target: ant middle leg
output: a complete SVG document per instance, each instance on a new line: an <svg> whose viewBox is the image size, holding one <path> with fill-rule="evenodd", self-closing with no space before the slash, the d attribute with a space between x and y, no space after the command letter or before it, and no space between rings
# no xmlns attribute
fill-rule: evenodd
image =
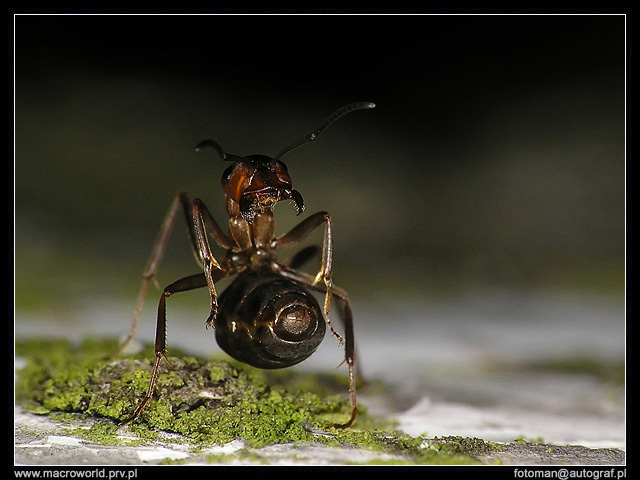
<svg viewBox="0 0 640 480"><path fill-rule="evenodd" d="M345 354L344 361L347 365L348 369L349 385L349 394L352 410L350 419L344 424L334 424L334 428L349 428L355 420L357 413L356 382L356 368L355 339L353 321L353 317L350 300L346 292L337 286L333 286L331 295L335 297L340 303L342 308L340 312L340 316L344 327L345 343ZM324 286L317 283L313 276L292 269L276 263L276 268L279 274L286 278L301 285L322 293L326 293Z"/></svg>
<svg viewBox="0 0 640 480"><path fill-rule="evenodd" d="M145 395L132 415L120 423L127 424L137 419L140 415L148 401L152 398L154 388L158 377L160 364L162 358L166 358L166 298L176 293L202 288L207 286L207 282L203 273L198 274L185 277L167 286L164 290L160 298L158 306L156 332L154 349L155 353L155 359L149 384Z"/></svg>

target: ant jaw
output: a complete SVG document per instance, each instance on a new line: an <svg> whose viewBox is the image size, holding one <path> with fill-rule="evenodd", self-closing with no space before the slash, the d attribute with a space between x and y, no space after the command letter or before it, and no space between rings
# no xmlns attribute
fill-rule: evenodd
<svg viewBox="0 0 640 480"><path fill-rule="evenodd" d="M271 212L277 203L284 200L290 200L299 215L303 212L305 208L303 199L301 195L297 190L291 189L265 189L267 190L246 193L240 198L239 205L240 214L250 223L252 223L256 213Z"/></svg>
<svg viewBox="0 0 640 480"><path fill-rule="evenodd" d="M250 223L253 223L254 218L257 213L261 213L267 211L272 211L274 206L277 201L272 196L258 195L254 193L244 195L240 198L239 207L241 216Z"/></svg>
<svg viewBox="0 0 640 480"><path fill-rule="evenodd" d="M293 189L284 189L282 199L287 199L291 200L293 204L297 211L297 215L302 214L305 208L304 201L301 194L297 190Z"/></svg>

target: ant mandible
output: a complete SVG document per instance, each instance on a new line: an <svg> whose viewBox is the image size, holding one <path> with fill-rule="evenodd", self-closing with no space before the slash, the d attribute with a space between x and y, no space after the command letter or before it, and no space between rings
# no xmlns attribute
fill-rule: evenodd
<svg viewBox="0 0 640 480"><path fill-rule="evenodd" d="M315 213L281 236L274 236L274 205L283 200L291 200L300 216L305 207L301 194L293 188L286 166L280 159L289 152L316 139L330 125L344 115L356 110L375 108L372 102L355 102L342 107L329 116L316 130L284 149L272 158L262 155L242 157L227 153L214 140L204 140L195 148L213 147L224 161L234 162L223 172L222 183L229 220L228 235L223 231L200 198L191 202L186 192L178 191L164 220L144 271L129 333L116 354L121 353L134 337L149 282L153 280L163 255L176 218L181 207L186 218L193 251L204 272L178 279L163 289L158 306L155 342L155 360L148 388L133 415L121 423L126 424L137 419L152 396L162 358L166 358L166 298L176 293L208 287L211 305L206 327L215 327L216 340L222 349L233 358L258 368L269 369L290 367L306 359L318 348L328 327L340 345L345 344L345 361L348 367L349 395L352 409L350 418L345 424L334 424L335 428L349 428L357 415L355 380L355 346L351 306L347 294L332 282L333 245L331 216L325 211ZM324 231L320 269L315 277L297 269L317 252L317 247L306 247L286 263L277 262L276 252L277 248L294 246L323 223ZM344 327L344 339L333 327L329 316L333 297L342 303L341 316ZM238 275L218 298L215 285L221 278ZM219 260L211 253L210 238L225 251ZM307 288L325 294L322 309Z"/></svg>

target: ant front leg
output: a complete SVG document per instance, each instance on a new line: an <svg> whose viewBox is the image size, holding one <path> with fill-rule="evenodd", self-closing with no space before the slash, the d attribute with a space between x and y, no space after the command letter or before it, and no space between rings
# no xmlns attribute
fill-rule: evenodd
<svg viewBox="0 0 640 480"><path fill-rule="evenodd" d="M215 290L215 283L231 272L222 268L211 252L205 224L212 230L212 238L222 246L231 246L232 240L222 233L206 206L197 198L193 203L193 229L192 238L198 250L198 258L203 266L205 272L180 279L166 287L161 295L158 307L155 343L155 359L150 381L145 395L132 416L125 420L122 424L130 423L139 417L145 406L152 397L154 388L158 377L161 359L166 357L166 298L175 293L187 291L205 287L209 287L212 303L210 316L207 320L207 326L211 325L217 312L217 298Z"/></svg>
<svg viewBox="0 0 640 480"><path fill-rule="evenodd" d="M215 285L216 281L214 275L226 276L226 272L222 267L213 254L210 247L207 232L207 226L217 228L217 224L204 203L199 198L193 201L193 220L197 241L197 245L199 256L202 260L205 276L210 295L211 303L210 313L205 323L207 328L212 326L217 316L217 294ZM227 248L231 248L237 244L224 235L229 241Z"/></svg>
<svg viewBox="0 0 640 480"><path fill-rule="evenodd" d="M112 356L117 356L123 352L135 336L146 293L150 281L155 281L154 277L159 267L175 223L176 218L181 207L186 221L192 250L196 260L199 264L203 264L193 220L192 205L186 192L180 190L176 195L163 221L151 253L143 272L143 278L136 301L129 332L127 336L118 349ZM207 210L207 223L210 227L212 236L216 242L224 248L230 248L234 243L220 228Z"/></svg>
<svg viewBox="0 0 640 480"><path fill-rule="evenodd" d="M275 249L279 247L289 247L297 244L316 228L323 223L325 223L321 262L321 266L311 285L316 285L321 281L324 283L325 297L323 310L326 322L331 332L338 340L340 345L345 341L342 337L332 326L330 315L333 292L332 271L333 250L332 229L332 224L330 215L326 212L317 212L301 222L285 234L275 239L272 243L271 248Z"/></svg>

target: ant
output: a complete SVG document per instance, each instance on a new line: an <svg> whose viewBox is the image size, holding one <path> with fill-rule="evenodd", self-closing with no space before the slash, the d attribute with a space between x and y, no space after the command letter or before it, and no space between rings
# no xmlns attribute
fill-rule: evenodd
<svg viewBox="0 0 640 480"><path fill-rule="evenodd" d="M166 357L166 299L176 293L207 287L210 295L210 313L204 325L215 328L215 336L220 347L233 358L258 368L271 369L290 367L306 359L319 347L327 327L341 345L345 344L345 361L348 367L350 403L352 408L350 420L343 424L335 424L334 428L349 428L356 418L357 409L354 368L355 362L355 346L352 311L348 294L332 282L333 248L333 229L330 214L322 210L310 216L282 236L274 236L275 221L273 207L282 200L291 200L299 216L305 209L302 195L294 189L286 165L280 160L285 154L316 139L327 127L346 114L356 110L374 108L375 104L368 102L356 102L344 106L333 113L314 131L282 150L273 158L263 155L239 156L227 153L214 140L203 140L196 148L212 147L224 161L234 162L224 171L221 181L228 214L228 234L224 232L200 198L191 202L186 192L178 191L164 219L158 236L144 270L129 333L116 354L121 353L134 337L149 282L154 279L180 208L186 217L193 253L203 272L180 279L165 287L159 299L155 340L155 360L148 389L133 414L121 423L126 424L137 419L152 396L157 379L161 360ZM286 263L279 263L276 254L277 249L296 245L323 223L324 229L320 269L315 277L297 269L318 253L318 246L307 247L296 254ZM342 305L340 314L344 327L344 339L333 327L329 316L334 297ZM216 284L221 278L238 275L221 295L217 295ZM219 261L211 252L210 239L225 250ZM325 294L322 309L308 289Z"/></svg>

